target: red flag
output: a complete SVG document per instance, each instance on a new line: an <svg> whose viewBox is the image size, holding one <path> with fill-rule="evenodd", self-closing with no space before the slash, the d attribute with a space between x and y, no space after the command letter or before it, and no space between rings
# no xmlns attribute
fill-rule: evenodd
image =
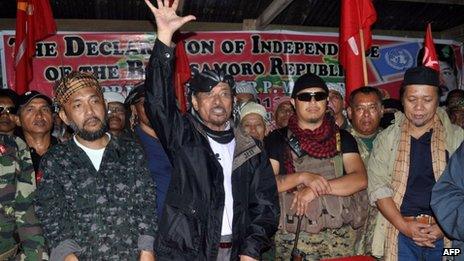
<svg viewBox="0 0 464 261"><path fill-rule="evenodd" d="M339 62L344 67L345 73L345 79L346 97L348 97L351 91L367 84L363 79L363 55L361 48L361 41L360 30L363 29L363 40L365 51L372 45L372 36L370 27L374 24L377 18L376 12L371 0L341 0L341 18L339 42Z"/></svg>
<svg viewBox="0 0 464 261"><path fill-rule="evenodd" d="M431 68L439 72L440 71L439 66L438 58L436 53L435 46L433 40L431 26L430 22L427 26L427 28L424 43L424 54L422 62L424 66Z"/></svg>
<svg viewBox="0 0 464 261"><path fill-rule="evenodd" d="M21 94L29 90L28 85L32 78L32 59L35 54L35 48L36 42L56 33L56 27L49 1L50 0L17 0L16 34L15 37L15 88L17 93Z"/></svg>
<svg viewBox="0 0 464 261"><path fill-rule="evenodd" d="M185 94L185 83L189 80L191 73L190 67L183 40L179 40L176 46L175 54L176 58L175 67L175 85L174 83L176 97L178 102L179 108L182 113L185 113L187 110L187 104Z"/></svg>

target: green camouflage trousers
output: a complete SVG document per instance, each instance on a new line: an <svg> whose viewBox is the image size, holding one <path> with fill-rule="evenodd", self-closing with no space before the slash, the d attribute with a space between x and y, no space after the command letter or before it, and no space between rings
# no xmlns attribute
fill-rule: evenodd
<svg viewBox="0 0 464 261"><path fill-rule="evenodd" d="M372 255L372 244L373 234L375 226L376 216L379 210L375 207L369 206L368 211L368 215L364 226L356 230L357 236L356 234L355 255Z"/></svg>
<svg viewBox="0 0 464 261"><path fill-rule="evenodd" d="M337 229L327 229L315 234L311 234L304 232L300 232L298 247L299 251L305 255L304 260L311 261L315 261L324 258L331 258L345 256L350 256L354 255L354 248L356 237L356 231L349 225L345 225ZM295 234L285 232L280 230L275 234L276 252L276 260L281 260L286 261L291 260L291 253L294 243Z"/></svg>

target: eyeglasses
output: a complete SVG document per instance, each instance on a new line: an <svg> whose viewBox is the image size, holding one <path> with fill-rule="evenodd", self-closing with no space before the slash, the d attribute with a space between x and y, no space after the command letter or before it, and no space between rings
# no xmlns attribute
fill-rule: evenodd
<svg viewBox="0 0 464 261"><path fill-rule="evenodd" d="M16 114L17 110L15 107L6 107L0 106L0 114L6 113L9 114Z"/></svg>
<svg viewBox="0 0 464 261"><path fill-rule="evenodd" d="M113 108L109 107L107 113L109 114L113 113L118 114L123 114L125 113L125 109L124 108L116 107L117 108Z"/></svg>
<svg viewBox="0 0 464 261"><path fill-rule="evenodd" d="M304 101L309 102L312 100L313 97L316 101L321 101L327 99L328 95L326 92L305 92L297 95L296 94L296 98L300 101Z"/></svg>

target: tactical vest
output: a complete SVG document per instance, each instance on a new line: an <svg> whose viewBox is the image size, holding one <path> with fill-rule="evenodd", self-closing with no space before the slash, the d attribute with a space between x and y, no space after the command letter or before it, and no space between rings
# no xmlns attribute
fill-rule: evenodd
<svg viewBox="0 0 464 261"><path fill-rule="evenodd" d="M345 224L349 224L355 229L361 227L364 223L367 216L368 202L367 191L363 190L352 195L345 197L329 195L324 195L316 198L310 202L301 225L301 231L305 231L309 233L317 233L324 229L329 228L335 229L339 228ZM314 158L307 155L298 158L294 152L290 149L293 160L294 167L296 172L307 172L316 173L328 180L343 176L343 161L342 157L340 136L338 132L337 137L337 149L339 152L334 158L320 159ZM281 206L281 218L279 228L290 233L295 233L298 219L295 210L290 209L295 195L291 192L282 192L279 197ZM304 186L299 186L298 190L304 189ZM288 130L289 137L293 134Z"/></svg>

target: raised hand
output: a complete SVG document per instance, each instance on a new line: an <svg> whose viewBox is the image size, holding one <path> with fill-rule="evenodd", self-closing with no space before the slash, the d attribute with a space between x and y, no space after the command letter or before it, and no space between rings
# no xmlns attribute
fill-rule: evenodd
<svg viewBox="0 0 464 261"><path fill-rule="evenodd" d="M145 2L155 17L157 28L157 36L160 41L169 46L171 44L171 40L174 33L178 29L188 22L196 19L193 15L189 15L184 17L181 17L176 14L176 10L178 6L179 0L175 0L170 8L169 4L169 0L163 0L165 1L157 0L158 9L149 0L145 0Z"/></svg>

